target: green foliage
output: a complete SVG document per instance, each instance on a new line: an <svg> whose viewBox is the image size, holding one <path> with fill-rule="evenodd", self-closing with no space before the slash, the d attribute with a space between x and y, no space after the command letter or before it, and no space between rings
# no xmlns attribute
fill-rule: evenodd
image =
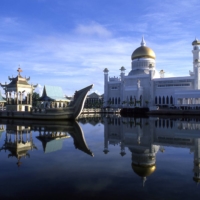
<svg viewBox="0 0 200 200"><path fill-rule="evenodd" d="M32 104L33 106L37 106L38 104L39 94L37 92L33 92L32 99Z"/></svg>

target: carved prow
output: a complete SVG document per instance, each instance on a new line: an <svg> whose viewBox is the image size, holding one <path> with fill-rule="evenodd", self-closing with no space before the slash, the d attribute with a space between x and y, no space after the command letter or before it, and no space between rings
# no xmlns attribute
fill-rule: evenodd
<svg viewBox="0 0 200 200"><path fill-rule="evenodd" d="M90 90L91 89L93 88L93 84L80 90L75 92L74 96L74 100L71 106L73 106L74 112L73 114L75 119L80 115L82 110L84 106L85 101L87 96L87 94Z"/></svg>

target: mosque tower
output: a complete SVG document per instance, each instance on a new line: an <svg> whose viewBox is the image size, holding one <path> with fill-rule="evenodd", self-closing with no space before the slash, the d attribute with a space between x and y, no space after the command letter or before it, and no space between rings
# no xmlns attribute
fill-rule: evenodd
<svg viewBox="0 0 200 200"><path fill-rule="evenodd" d="M193 48L192 52L193 54L193 75L195 76L194 89L200 89L200 48L199 50L200 41L197 39L196 39L192 42Z"/></svg>
<svg viewBox="0 0 200 200"><path fill-rule="evenodd" d="M108 97L108 73L109 71L106 67L103 72L104 72L104 107L106 107L108 102L107 103Z"/></svg>

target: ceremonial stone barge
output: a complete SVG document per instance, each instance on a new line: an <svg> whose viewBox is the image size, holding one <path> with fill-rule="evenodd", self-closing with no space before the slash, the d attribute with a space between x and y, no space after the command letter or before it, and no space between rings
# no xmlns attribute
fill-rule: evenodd
<svg viewBox="0 0 200 200"><path fill-rule="evenodd" d="M86 97L88 92L93 86L93 84L80 90L75 92L73 100L67 105L64 103L62 107L44 106L43 108L33 107L32 104L32 100L33 92L37 85L33 85L28 83L31 78L22 77L20 73L23 71L19 68L17 77L13 78L8 77L11 82L8 85L7 83L3 84L0 83L1 87L4 89L6 96L6 110L2 109L0 112L0 117L7 118L35 119L51 120L62 119L76 119L80 114L83 108ZM48 99L49 105L55 100L50 98L44 98L44 96L38 100L42 101L43 105L47 105L46 99Z"/></svg>

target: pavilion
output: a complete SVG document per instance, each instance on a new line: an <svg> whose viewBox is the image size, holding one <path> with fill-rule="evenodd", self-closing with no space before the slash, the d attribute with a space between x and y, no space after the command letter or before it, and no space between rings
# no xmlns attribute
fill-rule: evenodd
<svg viewBox="0 0 200 200"><path fill-rule="evenodd" d="M4 105L6 102L4 99L1 94L1 90L0 93L0 110L2 110L3 112Z"/></svg>
<svg viewBox="0 0 200 200"><path fill-rule="evenodd" d="M8 77L8 78L10 81L10 83L8 85L5 81L5 84L1 84L0 82L0 86L4 89L6 96L6 104L7 102L6 109L8 111L30 111L32 107L32 97L34 89L38 86L37 85L33 85L28 83L28 82L30 79L31 78L22 77L20 73L22 72L22 68L18 68L17 73L18 71L18 75L14 78L13 76L12 78Z"/></svg>
<svg viewBox="0 0 200 200"><path fill-rule="evenodd" d="M43 107L46 108L46 107L53 108L61 108L65 107L69 104L70 100L65 97L61 87L55 86L44 85L42 96L38 99L41 102L43 102Z"/></svg>

